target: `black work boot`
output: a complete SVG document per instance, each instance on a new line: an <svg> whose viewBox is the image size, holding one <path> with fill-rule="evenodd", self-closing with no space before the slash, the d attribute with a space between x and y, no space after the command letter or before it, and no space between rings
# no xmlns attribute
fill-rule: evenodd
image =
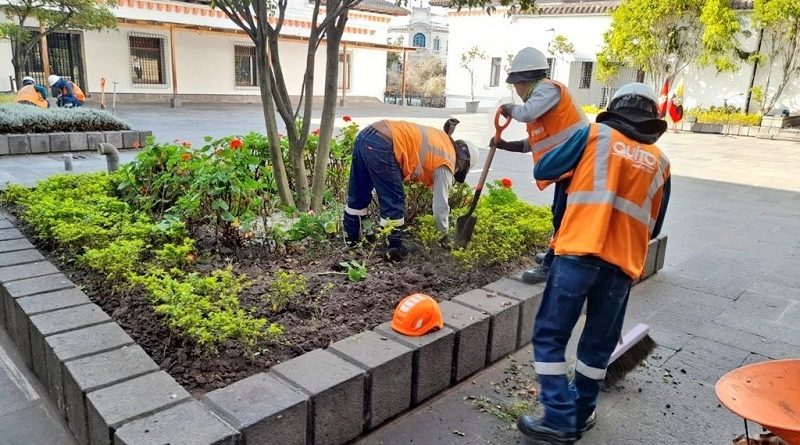
<svg viewBox="0 0 800 445"><path fill-rule="evenodd" d="M534 258L534 262L539 265L543 264L543 262L546 256L546 253L537 253Z"/></svg>
<svg viewBox="0 0 800 445"><path fill-rule="evenodd" d="M583 434L594 428L597 422L597 416L594 410L589 417L583 422L583 426L579 425L578 431L579 435Z"/></svg>
<svg viewBox="0 0 800 445"><path fill-rule="evenodd" d="M566 433L546 426L541 418L536 419L529 416L523 416L518 419L517 424L518 429L522 435L532 443L537 444L567 445L575 443L579 438L578 433Z"/></svg>
<svg viewBox="0 0 800 445"><path fill-rule="evenodd" d="M534 284L546 282L549 273L550 267L542 265L538 265L532 269L528 270L523 273L522 278L523 282L530 284Z"/></svg>

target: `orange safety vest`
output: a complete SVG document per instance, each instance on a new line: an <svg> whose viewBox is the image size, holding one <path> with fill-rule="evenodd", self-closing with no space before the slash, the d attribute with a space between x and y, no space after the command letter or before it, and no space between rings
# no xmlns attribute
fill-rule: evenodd
<svg viewBox="0 0 800 445"><path fill-rule="evenodd" d="M445 166L453 173L455 172L456 152L449 136L443 130L403 121L389 121L384 121L391 132L394 154L402 173L404 181L417 181L430 188L433 184L435 170L440 167Z"/></svg>
<svg viewBox="0 0 800 445"><path fill-rule="evenodd" d="M85 102L86 98L84 93L78 86L78 85L71 81L68 81L71 85L73 89L74 95L75 98L81 102ZM67 94L67 91L68 92L66 88L62 88L61 91L62 94Z"/></svg>
<svg viewBox="0 0 800 445"><path fill-rule="evenodd" d="M41 108L48 109L48 103L35 88L33 85L27 85L20 88L16 96L16 102L19 103L25 101L29 102Z"/></svg>
<svg viewBox="0 0 800 445"><path fill-rule="evenodd" d="M528 139L534 163L538 162L546 153L567 140L577 131L586 126L589 122L583 111L574 101L566 86L556 81L546 78L542 83L548 83L558 87L560 94L560 99L557 105L532 122L528 123L527 128L529 137ZM537 181L538 189L543 190L554 181ZM558 179L565 179L567 176Z"/></svg>
<svg viewBox="0 0 800 445"><path fill-rule="evenodd" d="M642 144L605 125L591 124L587 144L582 157L574 170L568 190L567 204L564 218L552 244L557 255L593 255L617 266L634 280L642 274L649 240L659 214L663 193L663 186L670 173L669 161L655 145Z"/></svg>

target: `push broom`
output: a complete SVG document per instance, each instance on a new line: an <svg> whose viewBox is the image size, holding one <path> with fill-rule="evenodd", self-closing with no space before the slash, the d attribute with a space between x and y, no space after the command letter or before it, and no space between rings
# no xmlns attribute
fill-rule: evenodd
<svg viewBox="0 0 800 445"><path fill-rule="evenodd" d="M650 326L640 323L621 337L620 341L613 352L611 356L604 381L605 386L610 386L621 380L629 373L637 368L641 362L647 358L653 351L657 345L649 335Z"/></svg>

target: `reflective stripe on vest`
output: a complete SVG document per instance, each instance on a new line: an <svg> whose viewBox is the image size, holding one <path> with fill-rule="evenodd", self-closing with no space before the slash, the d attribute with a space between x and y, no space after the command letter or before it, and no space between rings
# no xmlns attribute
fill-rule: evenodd
<svg viewBox="0 0 800 445"><path fill-rule="evenodd" d="M587 121L580 121L569 126L558 133L548 137L534 144L531 148L533 155L537 157L538 152L545 151L566 141L579 130L587 125Z"/></svg>
<svg viewBox="0 0 800 445"><path fill-rule="evenodd" d="M427 156L431 153L446 160L450 165L455 166L455 162L456 160L454 155L430 144L427 129L427 127L416 124L415 125L421 135L421 144L418 156L418 163L413 174L412 179L417 180L423 173L423 165Z"/></svg>

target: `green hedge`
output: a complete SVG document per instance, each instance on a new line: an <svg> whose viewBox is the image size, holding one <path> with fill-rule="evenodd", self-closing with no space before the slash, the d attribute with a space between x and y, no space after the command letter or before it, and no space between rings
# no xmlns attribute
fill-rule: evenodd
<svg viewBox="0 0 800 445"><path fill-rule="evenodd" d="M0 134L41 133L68 132L113 131L130 129L129 124L107 112L88 108L66 109L57 108L45 109L29 105L3 104L0 107Z"/></svg>
<svg viewBox="0 0 800 445"><path fill-rule="evenodd" d="M748 114L740 112L729 112L718 110L712 110L697 109L690 110L687 114L696 118L698 123L739 125L748 126L760 126L762 118L761 114Z"/></svg>

